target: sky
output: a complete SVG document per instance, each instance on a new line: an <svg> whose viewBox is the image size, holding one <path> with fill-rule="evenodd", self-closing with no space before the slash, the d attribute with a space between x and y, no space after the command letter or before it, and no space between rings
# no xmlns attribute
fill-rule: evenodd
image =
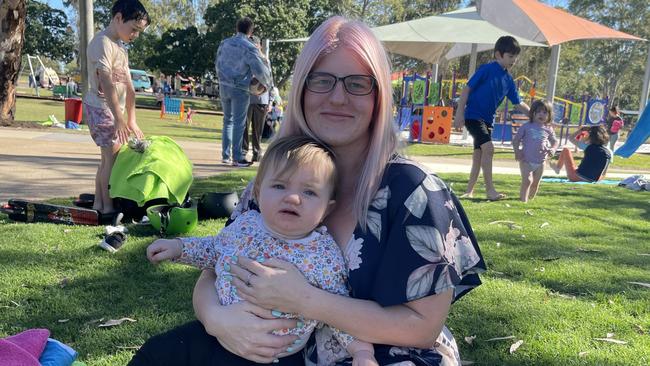
<svg viewBox="0 0 650 366"><path fill-rule="evenodd" d="M46 3L52 7L55 8L60 9L64 9L64 7L62 1L63 0L47 0Z"/></svg>

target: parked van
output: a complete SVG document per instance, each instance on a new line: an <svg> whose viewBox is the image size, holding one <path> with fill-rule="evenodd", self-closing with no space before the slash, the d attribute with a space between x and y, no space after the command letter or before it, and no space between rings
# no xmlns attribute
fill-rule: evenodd
<svg viewBox="0 0 650 366"><path fill-rule="evenodd" d="M130 72L133 85L135 91L143 91L151 89L151 83L149 78L147 72L143 70L131 69Z"/></svg>

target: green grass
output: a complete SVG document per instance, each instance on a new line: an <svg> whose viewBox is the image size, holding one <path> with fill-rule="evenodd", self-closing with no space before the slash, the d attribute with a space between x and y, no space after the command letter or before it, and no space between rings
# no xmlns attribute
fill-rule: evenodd
<svg viewBox="0 0 650 366"><path fill-rule="evenodd" d="M467 147L450 145L428 144L409 144L406 149L407 154L413 156L440 156L449 158L468 159L472 158L473 147L469 146ZM615 157L614 163L610 165L610 169L637 170L650 170L650 154L635 154L628 158ZM514 161L514 154L512 149L501 149L497 148L493 159L503 161ZM583 154L580 150L574 154L577 164L581 161Z"/></svg>
<svg viewBox="0 0 650 366"><path fill-rule="evenodd" d="M184 102L186 107L203 110L217 111L221 109L217 99L210 99L206 97L194 97L196 98L183 97ZM136 94L136 105L139 106L156 107L156 98L150 94ZM36 96L34 89L23 86L19 86L17 89L17 95ZM39 88L39 93L40 97L46 97L48 98L53 97L53 91L46 88Z"/></svg>
<svg viewBox="0 0 650 366"><path fill-rule="evenodd" d="M490 203L478 199L464 200L463 204L470 218L489 269L482 277L484 284L453 305L448 323L460 345L462 358L483 365L646 365L650 363L650 289L627 282L650 282L650 262L645 254L650 253L650 194L611 186L552 184L543 184L539 197L527 205L511 200ZM132 352L150 336L192 319L191 293L198 270L175 264L151 265L145 259L145 247L157 237L151 228L132 227L127 243L118 253L111 255L97 247L103 228L91 227L12 223L0 215L0 337L29 328L42 327L50 329L54 337L73 346L88 365L123 365L130 359ZM248 169L196 182L192 190L194 196L207 191L240 189L255 171ZM519 177L496 175L497 186L511 197L518 196ZM224 220L202 221L193 235L210 235L222 228ZM456 191L464 191L467 177L461 174L443 175ZM110 328L98 328L99 320L118 319L124 316L138 321ZM627 341L625 346L592 340L605 337L607 333L615 333L614 338ZM520 228L511 229L503 225L490 223L497 220L513 220ZM520 338L525 343L513 354L508 353L509 345ZM489 338L515 335L515 340L487 342ZM463 339L474 334L476 338L470 346ZM578 352L589 352L580 358Z"/></svg>
<svg viewBox="0 0 650 366"><path fill-rule="evenodd" d="M176 116L169 115L161 121L159 111L140 108L136 108L136 112L138 124L146 135L164 135L175 139L211 141L221 137L222 115L195 114L193 118L194 126L188 126L179 122ZM45 121L50 114L54 114L59 121L64 121L65 113L63 101L17 98L16 120L23 121ZM450 158L471 159L473 148L469 147L431 144L409 144L405 152L412 156L440 156ZM650 154L635 154L627 159L617 158L610 167L614 169L637 170L650 170ZM185 103L196 103L192 108L209 110L214 108L216 101L201 99L189 100ZM511 149L495 149L495 160L507 160L514 161L514 155ZM155 104L155 98L148 97L140 97L147 103ZM575 154L578 163L581 159L581 151Z"/></svg>
<svg viewBox="0 0 650 366"><path fill-rule="evenodd" d="M160 112L156 110L142 109L136 109L137 122L145 135L162 135L181 140L189 140L214 141L221 138L221 134L222 116L218 115L202 114L195 114L193 117L193 125L189 126L184 123L179 122L178 116L168 115L163 119L160 119ZM46 121L49 114L54 114L59 121L63 122L65 118L65 109L63 101L19 98L17 101L16 114L16 120L21 121ZM58 132L67 131L64 129L51 129ZM76 134L78 131L71 130Z"/></svg>

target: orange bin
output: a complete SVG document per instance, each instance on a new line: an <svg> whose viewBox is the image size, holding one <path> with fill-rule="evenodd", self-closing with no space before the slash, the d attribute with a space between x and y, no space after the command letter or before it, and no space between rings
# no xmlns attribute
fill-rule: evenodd
<svg viewBox="0 0 650 366"><path fill-rule="evenodd" d="M72 121L77 123L81 123L82 119L82 99L76 99L70 98L72 99L65 99L65 121Z"/></svg>

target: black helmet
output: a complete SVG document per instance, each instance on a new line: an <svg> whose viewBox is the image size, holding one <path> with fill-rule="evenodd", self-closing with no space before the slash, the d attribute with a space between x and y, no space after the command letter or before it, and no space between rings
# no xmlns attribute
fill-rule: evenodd
<svg viewBox="0 0 650 366"><path fill-rule="evenodd" d="M198 204L198 212L200 217L208 219L211 218L229 218L240 200L236 192L210 192L202 195Z"/></svg>

